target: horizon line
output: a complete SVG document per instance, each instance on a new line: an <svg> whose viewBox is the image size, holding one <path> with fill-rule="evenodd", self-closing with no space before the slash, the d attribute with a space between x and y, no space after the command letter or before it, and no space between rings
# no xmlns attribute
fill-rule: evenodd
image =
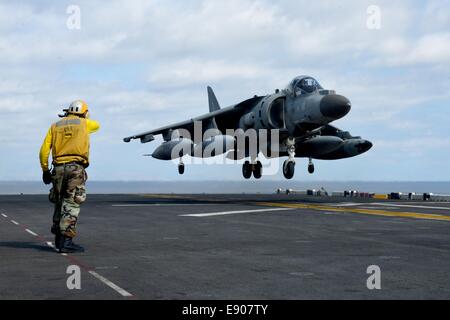
<svg viewBox="0 0 450 320"><path fill-rule="evenodd" d="M374 183L383 182L418 182L425 183L423 182L444 183L450 183L450 180L352 180L354 179L344 180L290 180L281 179L277 180L259 180L258 183L277 182L294 182L303 183L326 182L376 182ZM243 182L254 181L252 180L238 180L240 179L232 180L209 179L199 180L176 180L160 179L158 180L88 180L88 182L120 182L124 183L143 182L172 182L176 183L191 182L189 183L198 182L220 182L224 183L229 182ZM0 180L0 183L13 182L19 182L42 183L42 180Z"/></svg>

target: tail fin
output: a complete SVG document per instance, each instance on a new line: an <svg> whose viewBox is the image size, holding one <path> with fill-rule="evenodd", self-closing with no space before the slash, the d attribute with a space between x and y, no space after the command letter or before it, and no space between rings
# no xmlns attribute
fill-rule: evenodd
<svg viewBox="0 0 450 320"><path fill-rule="evenodd" d="M211 112L215 111L220 110L220 106L214 93L211 87L209 85L207 88L208 95L209 109L210 113Z"/></svg>

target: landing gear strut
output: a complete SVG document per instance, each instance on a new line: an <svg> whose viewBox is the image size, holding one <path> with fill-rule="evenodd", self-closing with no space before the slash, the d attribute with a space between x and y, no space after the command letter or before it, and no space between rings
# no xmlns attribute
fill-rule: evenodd
<svg viewBox="0 0 450 320"><path fill-rule="evenodd" d="M314 173L314 163L313 165L312 160L313 159L309 158L308 168L308 172L311 174Z"/></svg>
<svg viewBox="0 0 450 320"><path fill-rule="evenodd" d="M251 163L250 161L245 161L242 168L243 177L246 179L249 179L253 173L254 178L256 179L260 179L262 175L262 165L260 161L256 161L255 163Z"/></svg>
<svg viewBox="0 0 450 320"><path fill-rule="evenodd" d="M255 179L260 179L262 175L262 165L260 161L256 161L255 165L254 163L253 166L253 175Z"/></svg>

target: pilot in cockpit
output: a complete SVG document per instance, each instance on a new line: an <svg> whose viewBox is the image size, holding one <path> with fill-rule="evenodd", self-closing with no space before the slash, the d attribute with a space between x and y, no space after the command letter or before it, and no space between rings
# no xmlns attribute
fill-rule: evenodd
<svg viewBox="0 0 450 320"><path fill-rule="evenodd" d="M296 96L307 93L311 93L317 90L318 89L323 89L320 85L314 78L306 76L301 76L294 79L293 79L289 87L290 91L296 95Z"/></svg>

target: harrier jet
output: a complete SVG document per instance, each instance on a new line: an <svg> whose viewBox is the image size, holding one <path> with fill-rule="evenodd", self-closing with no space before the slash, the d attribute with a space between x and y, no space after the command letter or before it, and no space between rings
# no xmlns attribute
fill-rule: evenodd
<svg viewBox="0 0 450 320"><path fill-rule="evenodd" d="M298 76L292 80L286 88L264 96L256 96L225 108L220 108L218 101L212 89L208 86L209 113L184 121L124 138L125 143L138 138L143 143L153 141L155 135L162 135L164 142L150 155L156 159L165 160L180 159L178 170L180 174L184 174L184 165L181 159L184 155L199 157L208 157L226 153L226 158L237 160L248 159L243 163L242 172L244 178L249 179L252 175L258 180L262 175L262 165L258 158L260 152L268 158L287 157L283 164L283 176L289 180L294 176L295 158L302 157L309 158L308 172L313 173L315 169L311 159L332 160L353 157L368 151L372 146L371 142L334 127L330 123L345 116L350 111L351 105L349 99L330 90L323 89L315 79L309 76ZM252 142L246 132L253 131L257 138L261 138L265 130L264 138ZM238 138L244 136L244 143L237 143ZM208 131L208 136L203 135Z"/></svg>

